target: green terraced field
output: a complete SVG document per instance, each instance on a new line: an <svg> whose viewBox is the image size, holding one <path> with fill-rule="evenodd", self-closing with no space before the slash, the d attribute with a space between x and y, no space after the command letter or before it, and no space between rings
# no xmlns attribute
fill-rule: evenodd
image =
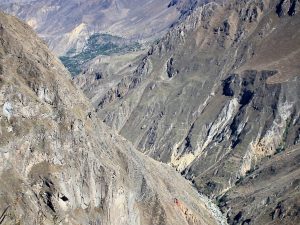
<svg viewBox="0 0 300 225"><path fill-rule="evenodd" d="M122 54L138 50L142 47L138 42L131 42L121 37L111 35L107 34L101 34L97 33L90 36L81 52L76 54L76 49L70 49L65 56L60 57L60 59L73 76L78 75L82 70L82 65L98 56L103 55Z"/></svg>

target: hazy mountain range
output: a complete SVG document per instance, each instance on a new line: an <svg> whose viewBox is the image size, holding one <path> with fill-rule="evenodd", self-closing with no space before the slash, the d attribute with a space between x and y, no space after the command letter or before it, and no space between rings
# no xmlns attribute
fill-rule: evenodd
<svg viewBox="0 0 300 225"><path fill-rule="evenodd" d="M51 49L59 55L62 55L72 48L80 49L88 37L94 33L108 33L114 35L136 40L153 40L161 35L178 18L180 14L176 7L168 7L169 0L156 0L152 1L142 0L70 0L66 1L58 0L40 0L36 1L12 1L1 6L4 10L21 18L29 24L48 42Z"/></svg>

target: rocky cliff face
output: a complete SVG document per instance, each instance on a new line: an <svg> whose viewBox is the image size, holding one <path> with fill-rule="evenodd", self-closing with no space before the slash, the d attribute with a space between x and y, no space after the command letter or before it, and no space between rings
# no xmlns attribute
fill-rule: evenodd
<svg viewBox="0 0 300 225"><path fill-rule="evenodd" d="M134 60L115 73L108 75L99 81L94 79L95 75L93 70L78 78L81 87L92 100L101 118L128 140L132 141L139 150L157 160L170 164L195 185L198 190L213 197L222 196L228 194L230 201L226 202L226 210L230 224L279 224L282 218L288 223L295 224L299 221L299 200L288 196L299 195L299 186L295 175L290 175L288 185L281 178L289 168L289 164L269 175L266 171L278 160L286 163L290 158L290 152L293 148L296 155L299 150L299 101L300 97L299 78L300 39L299 32L300 22L299 11L300 1L282 1L253 0L249 1L230 1L221 4L211 3L196 8L178 25L173 28L162 40L158 41L144 57ZM265 192L261 179L265 182L279 179L274 188L275 196L271 196L271 192ZM244 196L245 189L252 183L256 185L252 193ZM264 205L256 203L267 198L273 199ZM299 174L298 165L293 170L295 174ZM256 173L267 173L261 178ZM299 159L295 158L294 163L299 165ZM97 67L100 74L101 69Z"/></svg>
<svg viewBox="0 0 300 225"><path fill-rule="evenodd" d="M179 175L172 169L141 154L126 140L118 135L99 121L88 101L72 84L64 67L47 49L44 43L34 35L30 28L13 17L0 13L0 141L0 224L129 224L179 224L224 224L221 217L215 218L218 213L211 203L204 203L208 200L201 196Z"/></svg>
<svg viewBox="0 0 300 225"><path fill-rule="evenodd" d="M217 199L219 205L222 209L224 213L228 215L229 224L299 224L299 178L300 174L299 163L300 158L299 157L300 150L299 145L288 149L284 154L277 154L273 157L264 159L256 165L254 169L246 174L246 176L239 180L233 188Z"/></svg>

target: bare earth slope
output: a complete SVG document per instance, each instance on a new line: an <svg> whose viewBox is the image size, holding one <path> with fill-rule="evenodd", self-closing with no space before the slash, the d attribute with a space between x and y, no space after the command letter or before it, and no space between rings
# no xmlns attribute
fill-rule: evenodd
<svg viewBox="0 0 300 225"><path fill-rule="evenodd" d="M127 58L121 68L114 63L109 64L115 69L109 70L98 61L84 74L75 80L93 102L102 120L115 129L123 136L134 144L136 148L157 160L167 163L175 167L183 176L192 181L199 191L218 199L228 194L230 199L225 208L230 224L280 224L282 219L286 223L297 224L299 220L299 185L296 181L299 177L299 156L291 159L288 153L294 149L294 154L298 155L300 138L300 85L299 80L300 70L299 66L300 52L300 2L296 0L288 1L251 0L247 1L229 1L225 4L211 3L194 9L190 15L177 25L144 56L131 61ZM264 171L271 167L265 165L276 163L278 158L283 162L291 162L295 167L287 163L277 173L265 175L263 184L260 177L249 178L259 168ZM245 182L253 182L255 194L242 195L247 194L241 185L249 185ZM265 185L273 180L278 180L274 185L274 193L265 191ZM285 179L281 179L288 170L295 171ZM269 198L273 200L265 204L259 202ZM100 79L95 75L103 73ZM278 206L284 213L278 213ZM263 216L256 212L264 212Z"/></svg>
<svg viewBox="0 0 300 225"><path fill-rule="evenodd" d="M30 28L13 17L0 13L0 178L0 224L110 224L114 225L157 224L182 225L187 224L219 224L215 218L216 211L212 212L188 182L169 167L161 164L137 152L129 142L116 134L98 120L87 100L72 84L64 67L48 50L44 43L36 36Z"/></svg>

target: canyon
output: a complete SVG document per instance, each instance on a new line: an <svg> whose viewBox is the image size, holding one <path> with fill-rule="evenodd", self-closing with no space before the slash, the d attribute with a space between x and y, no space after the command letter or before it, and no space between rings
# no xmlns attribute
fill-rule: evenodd
<svg viewBox="0 0 300 225"><path fill-rule="evenodd" d="M63 5L61 1L38 1L1 1L0 8L23 19L27 25L8 15L0 13L0 104L2 108L0 137L1 177L5 181L0 187L0 224L198 224L230 224L234 225L267 224L299 224L300 218L300 101L299 65L300 53L300 0L199 1L195 0L149 1L89 1L86 5L79 0ZM32 27L44 40L39 39L33 32ZM134 17L142 19L135 24ZM67 68L62 65L57 55Z"/></svg>

